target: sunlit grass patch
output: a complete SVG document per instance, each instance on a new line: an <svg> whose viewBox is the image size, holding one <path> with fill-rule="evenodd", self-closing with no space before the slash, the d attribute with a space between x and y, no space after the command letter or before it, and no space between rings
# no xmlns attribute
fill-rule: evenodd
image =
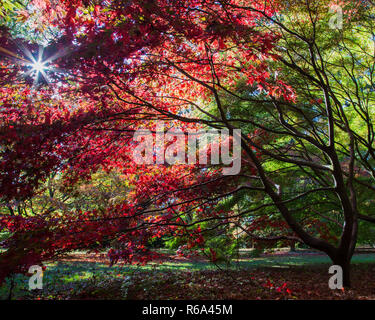
<svg viewBox="0 0 375 320"><path fill-rule="evenodd" d="M298 268L324 267L324 265L332 265L327 257L319 255L302 256L294 256L247 258L242 258L237 261L233 261L230 266L223 264L216 265L203 261L168 261L161 264L157 263L152 263L145 265L116 265L111 267L104 263L95 263L84 261L65 262L61 261L46 264L47 268L43 275L43 290L28 291L28 285L29 277L22 275L16 275L13 280L8 279L4 285L0 287L0 299L8 299L11 281L14 281L12 299L33 299L40 296L46 299L68 299L72 298L87 299L94 299L98 297L113 299L126 299L128 287L132 285L129 279L138 278L136 286L138 291L142 286L147 290L170 290L170 282L172 277L177 284L181 282L185 288L200 290L200 283L185 281L185 277L191 277L202 272L254 272L251 270L278 270ZM375 263L375 254L358 254L353 257L353 264Z"/></svg>

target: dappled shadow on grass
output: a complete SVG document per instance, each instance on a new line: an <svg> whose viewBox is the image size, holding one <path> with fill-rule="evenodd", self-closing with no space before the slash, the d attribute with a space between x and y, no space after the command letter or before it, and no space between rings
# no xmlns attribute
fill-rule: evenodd
<svg viewBox="0 0 375 320"><path fill-rule="evenodd" d="M264 266L260 268L221 271L215 270L180 271L176 270L141 270L119 274L104 274L87 278L83 277L75 279L67 278L55 288L47 288L42 292L36 292L34 296L24 298L59 299L149 299L153 300L210 299L218 300L227 299L365 299L375 299L375 287L372 281L375 270L375 265L362 264L354 266L353 279L354 289L349 291L331 290L327 287L329 276L327 267L322 265L298 267L280 268Z"/></svg>
<svg viewBox="0 0 375 320"><path fill-rule="evenodd" d="M267 278L282 282L293 281L297 299L304 292L305 281L309 282L311 277L321 285L319 290L325 288L324 298L333 292L326 292L328 280L328 266L332 264L326 256L316 256L264 257L235 261L229 266L220 263L218 267L211 263L199 261L192 262L184 261L175 262L169 261L162 264L152 263L144 266L134 265L116 265L111 267L104 263L80 261L69 262L59 261L48 264L43 277L44 290L28 291L28 276L19 275L15 276L15 285L12 295L13 299L123 299L127 298L140 299L198 299L202 298L223 299L237 299L276 298L262 287ZM353 263L362 263L361 270L368 274L365 263L375 263L375 254L362 254L354 256ZM6 284L0 288L0 299L7 299L9 292L10 283L8 279ZM248 289L239 293L226 291L225 287L244 286ZM312 296L319 296L312 282L308 291L313 292ZM255 279L261 284L255 285L251 282ZM371 290L365 294L371 296ZM360 287L367 284L360 282ZM374 268L371 264L368 268ZM227 279L223 283L221 279ZM356 295L360 297L358 291Z"/></svg>

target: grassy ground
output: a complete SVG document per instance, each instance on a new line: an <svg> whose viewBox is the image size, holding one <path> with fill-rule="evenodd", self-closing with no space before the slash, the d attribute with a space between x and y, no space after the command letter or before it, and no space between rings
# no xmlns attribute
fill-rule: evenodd
<svg viewBox="0 0 375 320"><path fill-rule="evenodd" d="M184 260L174 261L168 261L161 264L153 263L145 266L127 265L118 265L110 267L105 263L105 259L76 254L71 258L67 258L57 262L48 264L43 276L43 290L28 291L28 276L17 275L14 279L14 288L12 292L12 299L108 299L141 299L145 298L154 299L227 298L233 297L232 291L228 291L226 296L215 296L211 290L215 287L212 283L224 282L226 288L237 285L242 281L242 285L248 281L248 292L234 297L239 299L256 298L278 298L268 294L269 292L264 293L266 283L273 282L276 290L279 280L281 286L288 281L293 284L298 275L304 274L308 281L315 278L319 282L326 287L328 282L328 266L332 264L326 256L309 254L290 256L265 256L257 258L250 258L242 257L229 266L223 265L216 266L208 262ZM375 254L358 254L353 257L352 263L363 273L375 266ZM9 278L7 283L0 288L0 299L8 299L11 281ZM171 283L179 284L176 293L170 288ZM252 278L259 282L250 284ZM186 288L178 294L178 288ZM285 293L286 285L281 291ZM190 293L189 289L195 288ZM219 290L220 293L227 290ZM208 292L204 291L208 288Z"/></svg>

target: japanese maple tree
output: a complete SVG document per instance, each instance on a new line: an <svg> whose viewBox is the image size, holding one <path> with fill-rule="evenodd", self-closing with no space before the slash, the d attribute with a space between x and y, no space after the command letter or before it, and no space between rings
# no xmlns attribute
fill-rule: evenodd
<svg viewBox="0 0 375 320"><path fill-rule="evenodd" d="M329 26L328 6L336 2L311 0L306 2L241 0L223 1L150 1L64 1L57 4L51 1L34 1L32 6L42 9L44 18L53 29L43 50L23 39L16 39L6 27L1 29L1 129L1 198L11 208L11 201L23 201L41 190L43 183L52 173L64 172L67 185L73 185L81 178L88 178L99 170L120 172L132 187L127 199L107 209L105 213L95 210L83 212L73 210L65 215L46 211L31 217L5 213L1 218L1 225L13 234L5 243L9 250L1 256L11 262L2 272L2 278L15 271L25 271L29 265L51 258L60 252L87 246L111 236L124 245L118 250L110 251L112 261L137 259L143 261L154 256L145 248L148 239L166 234L191 235L190 247L198 246L204 241L201 223L212 220L214 228L233 222L237 218L260 212L266 213L261 219L253 219L250 225L239 225L250 237L268 240L284 239L302 242L325 253L344 270L344 285L350 286L350 262L356 243L359 219L374 221L373 216L363 214L363 206L356 201L361 188L375 190L369 175L373 173L372 55L367 53L373 43L372 24L361 24L357 33L366 35L366 41L355 42L349 28L333 32L327 38L322 35ZM186 165L135 165L131 156L136 145L132 134L138 129L147 128L154 132L157 121L163 121L166 127L184 130L207 128L234 130L241 128L241 171L234 176L221 175L221 166ZM363 10L374 10L366 0L357 5L343 1L348 26L356 25ZM245 191L247 197L238 210L220 207L221 202ZM279 228L282 234L262 236L253 231L269 226ZM341 235L333 233L325 226L334 220L341 227ZM364 131L355 130L356 121L367 124ZM322 203L334 202L335 210Z"/></svg>

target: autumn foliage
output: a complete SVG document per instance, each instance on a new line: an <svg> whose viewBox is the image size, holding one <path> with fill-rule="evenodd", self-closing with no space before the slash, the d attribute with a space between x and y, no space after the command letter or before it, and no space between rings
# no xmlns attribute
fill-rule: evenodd
<svg viewBox="0 0 375 320"><path fill-rule="evenodd" d="M0 282L12 273L27 272L29 265L40 264L70 250L91 248L98 244L112 243L108 255L112 265L121 259L129 263L145 263L159 256L148 247L150 240L167 236L189 238L184 247L190 251L204 246L206 232L233 223L238 216L233 208L219 208L220 201L244 189L255 194L266 191L269 197L263 199L280 205L281 197L261 167L270 157L266 150L286 132L273 131L249 121L250 131L242 136L242 167L238 176L223 176L219 165L209 167L202 165L140 165L133 162L132 153L137 144L132 137L136 129L148 129L154 132L157 122L163 121L167 129L196 130L209 127L235 129L230 106L232 100L243 99L241 90L251 90L246 100L259 106L275 104L279 110L299 103L298 94L276 64L284 59L278 49L283 34L264 26L284 9L285 1L232 0L228 1L139 0L135 1L35 1L31 5L43 12L41 21L57 31L43 47L13 34L5 27L0 28L0 105L0 198L9 212L0 216L0 227L12 235L1 243L8 250L0 255ZM129 187L122 200L109 206L104 210L72 210L63 213L53 206L29 215L14 213L15 205L47 192L46 181L54 174L61 175L64 192L70 192L82 181L90 181L93 174L100 171L118 173ZM299 226L286 209L278 207L283 217L270 214L254 218L245 228L249 235L266 230L276 231L276 240L299 241L309 233L322 238L316 245L333 254L338 238L321 219L308 217ZM30 59L39 55L46 67L43 72L30 73ZM31 19L28 12L20 12L23 22ZM283 124L287 129L301 139L306 137ZM216 262L216 252L210 248L211 261ZM314 104L323 105L323 98L316 98ZM301 165L308 163L295 160L294 164ZM263 185L252 182L259 178Z"/></svg>

